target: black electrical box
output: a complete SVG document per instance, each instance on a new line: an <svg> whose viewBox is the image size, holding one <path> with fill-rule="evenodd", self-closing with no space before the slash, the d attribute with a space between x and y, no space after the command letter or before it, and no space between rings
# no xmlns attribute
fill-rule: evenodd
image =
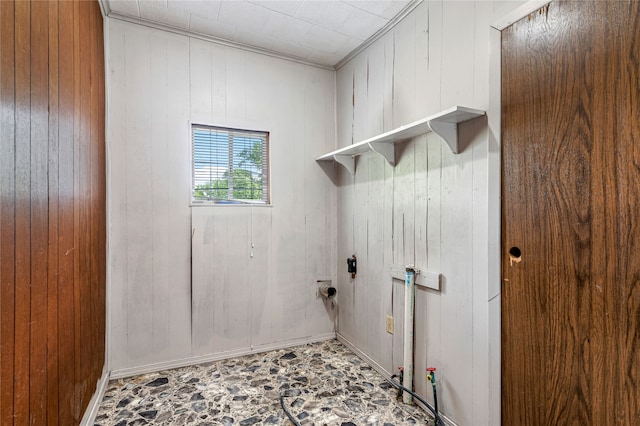
<svg viewBox="0 0 640 426"><path fill-rule="evenodd" d="M350 258L347 259L348 271L350 273L351 273L353 277L357 272L357 263L355 255Z"/></svg>

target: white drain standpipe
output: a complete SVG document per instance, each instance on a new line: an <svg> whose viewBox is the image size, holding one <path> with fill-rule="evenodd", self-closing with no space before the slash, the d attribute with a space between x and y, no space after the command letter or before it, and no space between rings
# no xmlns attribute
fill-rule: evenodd
<svg viewBox="0 0 640 426"><path fill-rule="evenodd" d="M413 352L414 330L415 287L415 269L411 266L406 266L404 318L404 361L403 386L409 389L413 390ZM412 404L412 396L407 392L403 392L403 402L407 404Z"/></svg>

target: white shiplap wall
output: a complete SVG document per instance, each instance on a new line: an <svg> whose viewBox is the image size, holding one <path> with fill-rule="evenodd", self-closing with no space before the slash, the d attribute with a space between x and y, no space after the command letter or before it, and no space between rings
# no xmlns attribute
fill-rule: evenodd
<svg viewBox="0 0 640 426"><path fill-rule="evenodd" d="M466 124L461 129L461 137L467 145L460 155L454 155L437 135L430 133L396 147L396 167L389 166L383 158L373 153L362 155L357 162L357 173L352 177L342 168L338 173L338 293L340 297L339 334L354 347L388 372L393 373L402 362L404 283L389 278L388 265L415 264L418 268L443 273L441 292L418 288L416 292L415 357L416 391L432 401L431 389L425 378L425 367L437 367L439 409L451 422L461 425L499 424L499 271L495 268L499 263L499 164L495 135L499 135L499 121L482 118ZM499 50L499 38L489 24L523 2L457 1L425 1L392 30L337 71L337 127L339 148L457 105L485 109L493 117L499 114L499 63L490 60L490 49ZM354 281L346 272L345 259L355 253L358 257L358 275ZM385 332L385 315L394 315L395 335Z"/></svg>
<svg viewBox="0 0 640 426"><path fill-rule="evenodd" d="M329 175L313 159L335 147L334 72L220 45L109 18L108 63L109 93L109 235L110 247L109 366L116 376L207 358L223 356L332 336L334 324L332 311L316 298L316 279L336 279L336 188ZM190 207L190 155L189 122L271 131L271 182L273 207ZM190 262L193 254L193 282Z"/></svg>

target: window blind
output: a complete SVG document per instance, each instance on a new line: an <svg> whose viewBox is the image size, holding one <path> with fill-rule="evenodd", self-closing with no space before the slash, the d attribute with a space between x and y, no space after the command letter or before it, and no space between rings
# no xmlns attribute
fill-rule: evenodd
<svg viewBox="0 0 640 426"><path fill-rule="evenodd" d="M242 203L269 204L268 165L268 133L199 125L192 125L192 149L193 153L192 176L192 202L209 202L225 204Z"/></svg>

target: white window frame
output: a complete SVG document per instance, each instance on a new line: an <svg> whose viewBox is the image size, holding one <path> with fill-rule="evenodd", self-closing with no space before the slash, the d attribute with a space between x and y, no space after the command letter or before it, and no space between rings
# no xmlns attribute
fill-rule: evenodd
<svg viewBox="0 0 640 426"><path fill-rule="evenodd" d="M208 124L204 124L193 122L189 122L189 141L191 154L190 157L190 177L189 192L190 206L195 207L209 207L213 206L218 207L265 206L272 207L270 149L270 140L271 132L264 130L254 130L222 125ZM260 133L265 135L266 151L266 158L263 162L262 166L263 170L263 176L266 176L266 183L263 183L263 191L267 191L267 196L266 200L235 200L229 198L218 200L200 200L194 199L195 182L194 135L194 129L201 128L233 132L252 134Z"/></svg>

